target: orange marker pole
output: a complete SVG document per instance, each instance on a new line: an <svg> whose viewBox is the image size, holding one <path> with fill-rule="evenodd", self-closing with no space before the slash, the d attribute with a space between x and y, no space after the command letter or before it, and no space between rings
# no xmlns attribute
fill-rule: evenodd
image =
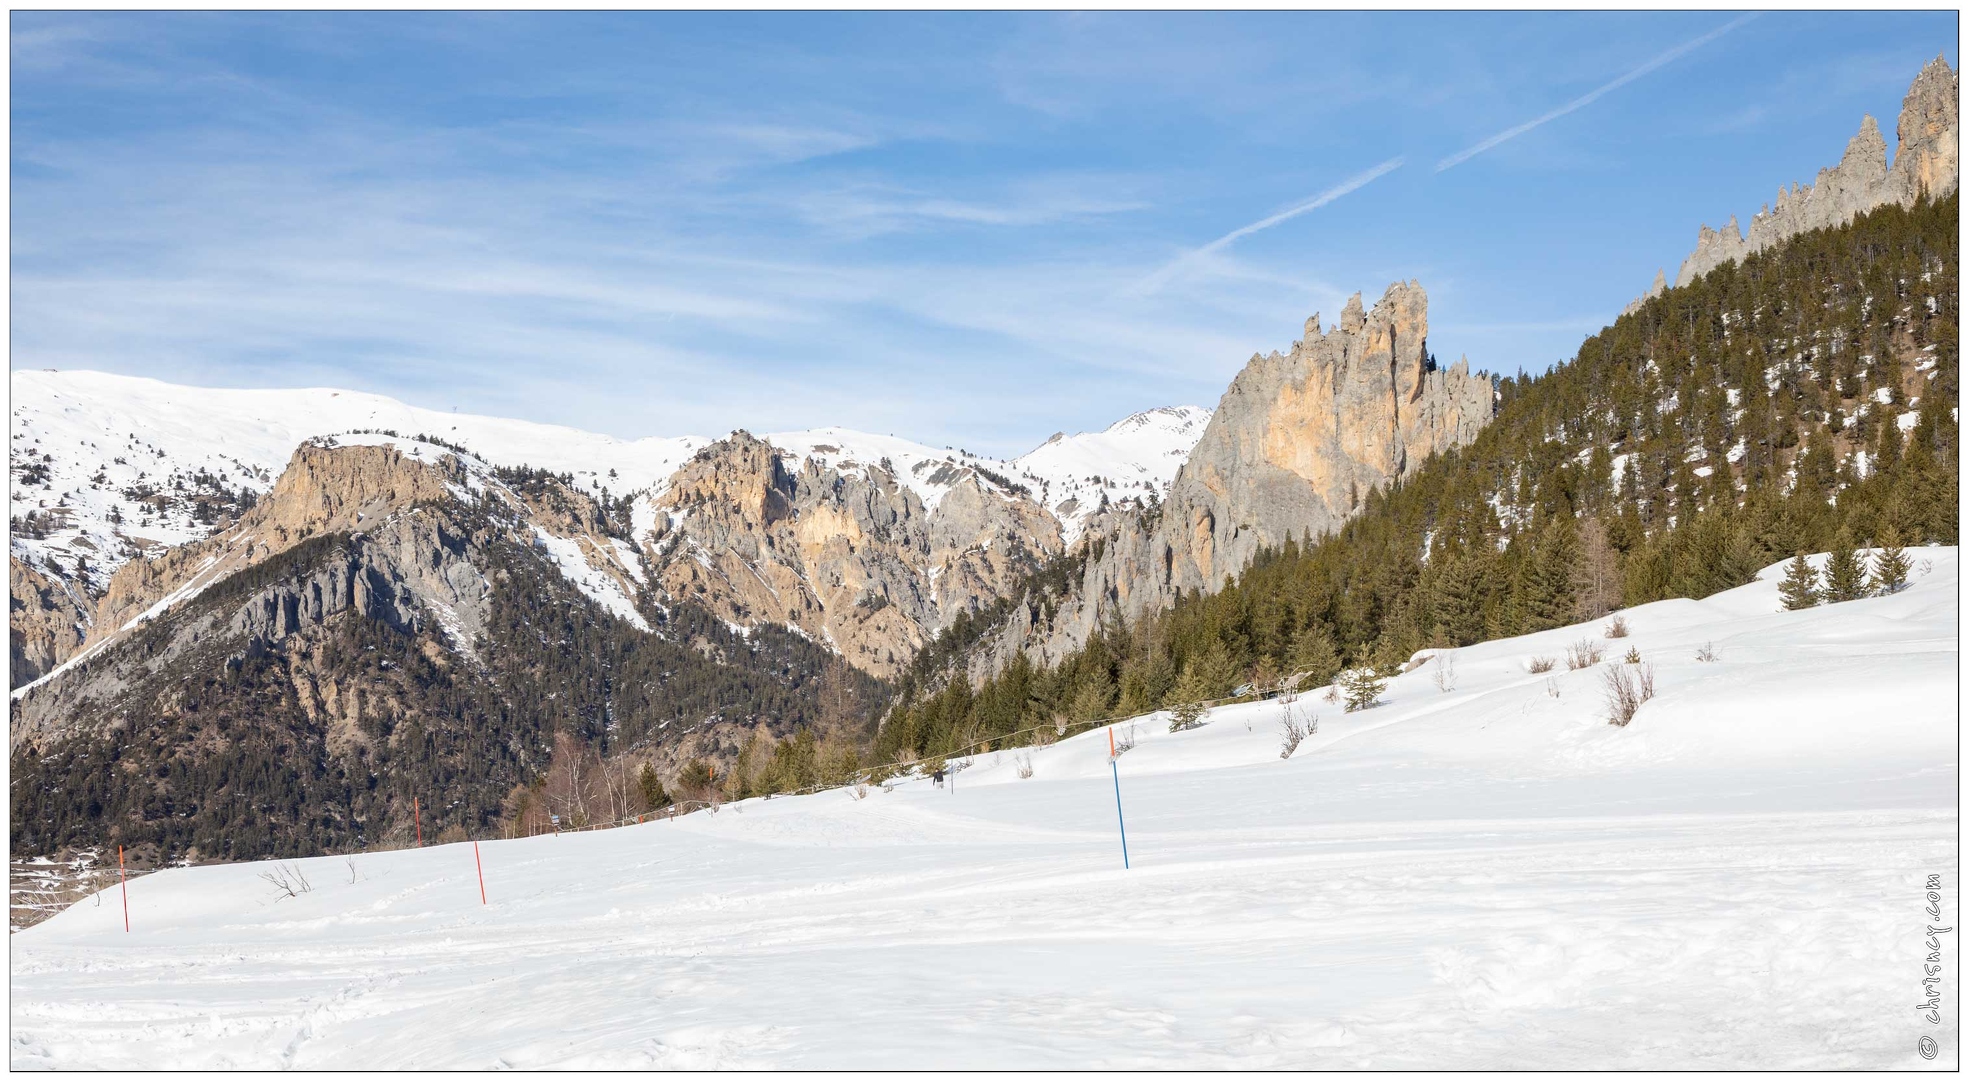
<svg viewBox="0 0 1969 1082"><path fill-rule="evenodd" d="M127 891L127 876L125 872L124 851L123 845L119 844L119 879L121 888L126 929L127 934L130 930Z"/></svg>
<svg viewBox="0 0 1969 1082"><path fill-rule="evenodd" d="M413 816L416 827L417 839L417 844L420 849L422 845L421 832L421 819L420 798L413 796Z"/></svg>
<svg viewBox="0 0 1969 1082"><path fill-rule="evenodd" d="M475 864L477 867L479 883L481 890L481 895L482 905L487 904L483 878L482 861L480 857L478 844L475 839L473 842L474 848Z"/></svg>

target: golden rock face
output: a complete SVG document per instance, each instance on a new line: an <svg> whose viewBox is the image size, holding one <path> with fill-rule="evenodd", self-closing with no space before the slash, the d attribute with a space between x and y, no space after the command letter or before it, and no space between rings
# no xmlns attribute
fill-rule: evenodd
<svg viewBox="0 0 1969 1082"><path fill-rule="evenodd" d="M1107 540L1099 559L1090 561L1073 595L1042 627L1015 620L972 671L979 676L1023 650L1044 661L1053 661L1085 642L1107 610L1130 618L1171 603L1184 590L1213 591L1246 566L1259 549L1336 528L1354 514L1372 490L1409 475L1431 455L1469 442L1493 417L1494 391L1488 376L1470 374L1467 362L1434 369L1428 349L1427 295L1418 282L1394 282L1369 311L1358 294L1348 301L1336 326L1324 330L1316 314L1288 352L1253 356L1229 387L1158 514L1122 514L1087 534Z"/></svg>
<svg viewBox="0 0 1969 1082"><path fill-rule="evenodd" d="M877 676L891 676L958 614L978 608L1008 594L1025 574L1062 548L1060 523L1038 503L983 484L975 474L959 477L932 511L888 470L876 465L848 475L810 463L798 472L788 472L777 449L742 431L712 445L679 470L657 504L663 517L645 547L662 594L699 604L733 624L783 623L837 649L851 663Z"/></svg>

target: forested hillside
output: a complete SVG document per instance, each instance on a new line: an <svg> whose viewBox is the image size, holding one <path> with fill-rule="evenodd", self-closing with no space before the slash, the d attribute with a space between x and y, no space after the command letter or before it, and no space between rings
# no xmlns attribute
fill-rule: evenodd
<svg viewBox="0 0 1969 1082"><path fill-rule="evenodd" d="M1105 632L1050 669L1019 660L978 689L959 679L899 701L878 736L878 756L940 752L1044 723L1129 714L1180 701L1225 695L1244 682L1303 672L1317 686L1349 662L1395 667L1419 650L1535 631L1666 597L1700 597L1747 582L1759 567L1802 550L1825 550L1845 541L1956 542L1959 196L1906 208L1888 205L1838 228L1811 232L1657 296L1582 343L1575 358L1543 374L1502 380L1498 416L1470 446L1440 455L1408 481L1375 494L1339 533L1264 552L1220 593L1187 595L1171 610Z"/></svg>

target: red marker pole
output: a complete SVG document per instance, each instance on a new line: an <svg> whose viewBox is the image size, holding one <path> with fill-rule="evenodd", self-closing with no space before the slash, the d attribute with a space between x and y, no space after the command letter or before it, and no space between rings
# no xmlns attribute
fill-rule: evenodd
<svg viewBox="0 0 1969 1082"><path fill-rule="evenodd" d="M481 895L482 905L488 904L486 900L485 888L483 878L482 861L480 857L478 844L475 839L473 842L474 848L475 864L477 867L479 883L481 890Z"/></svg>
<svg viewBox="0 0 1969 1082"><path fill-rule="evenodd" d="M421 832L421 819L420 798L413 796L413 816L416 827L417 845L420 849L422 845Z"/></svg>
<svg viewBox="0 0 1969 1082"><path fill-rule="evenodd" d="M127 876L125 872L124 851L123 846L119 843L119 879L121 888L126 929L127 934L130 930L127 893Z"/></svg>

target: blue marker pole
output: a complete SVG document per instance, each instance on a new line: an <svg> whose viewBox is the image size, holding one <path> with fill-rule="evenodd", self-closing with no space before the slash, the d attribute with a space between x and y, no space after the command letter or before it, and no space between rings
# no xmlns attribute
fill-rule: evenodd
<svg viewBox="0 0 1969 1082"><path fill-rule="evenodd" d="M1110 744L1110 760L1111 770L1113 774L1117 808L1117 818L1120 831L1122 850L1124 858L1124 869L1128 869L1130 865L1127 851L1125 829L1125 820L1123 816L1118 779L1118 766L1113 737L1112 726L1109 730Z"/></svg>

